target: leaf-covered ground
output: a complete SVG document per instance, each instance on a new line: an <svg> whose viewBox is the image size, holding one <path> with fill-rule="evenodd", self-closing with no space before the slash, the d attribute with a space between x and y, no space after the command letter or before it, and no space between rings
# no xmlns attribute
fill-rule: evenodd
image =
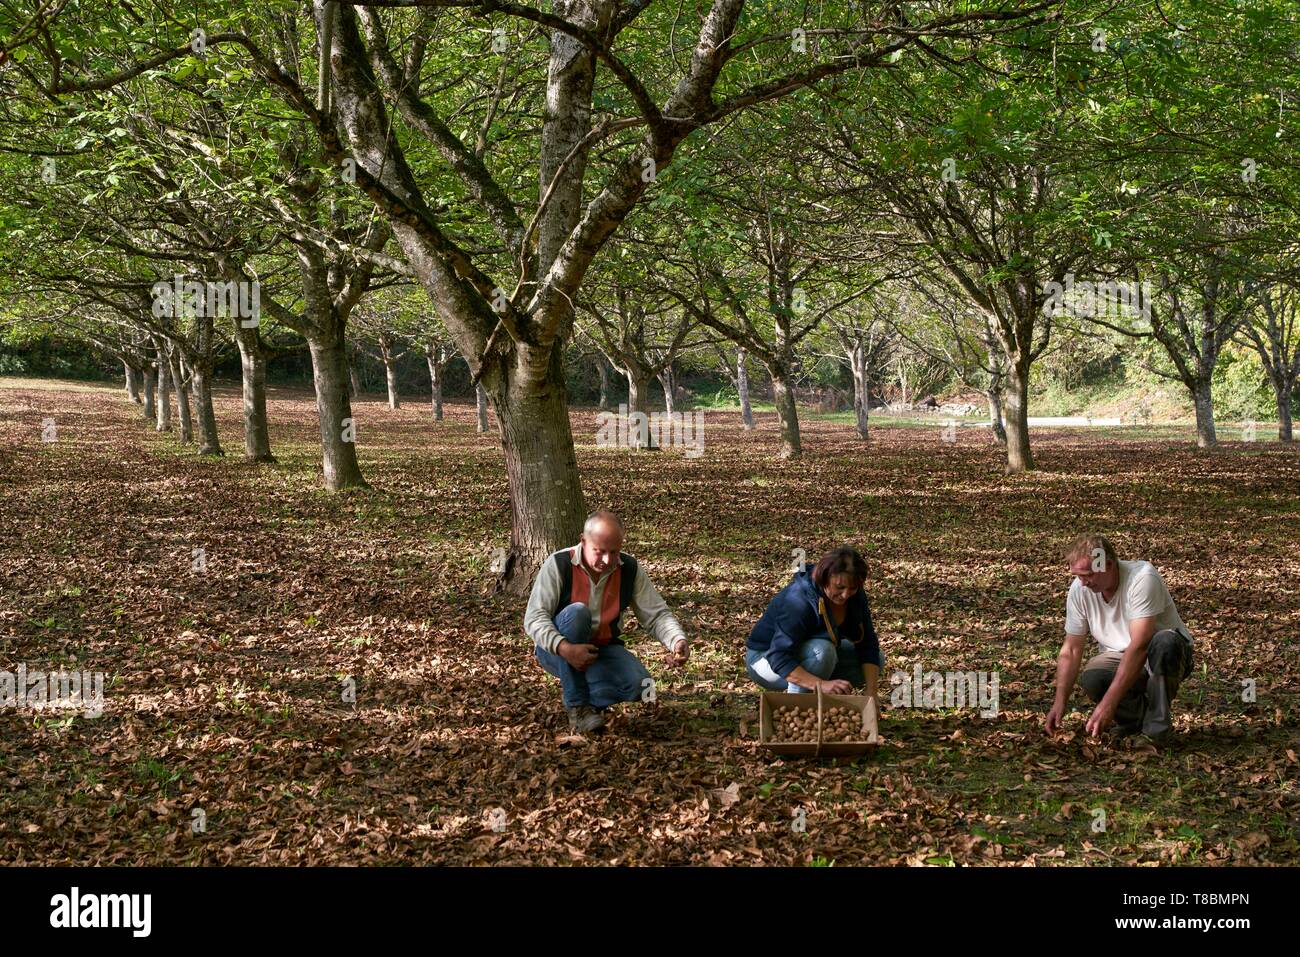
<svg viewBox="0 0 1300 957"><path fill-rule="evenodd" d="M315 410L309 393L272 390L273 467L243 464L237 392L220 393L218 415L229 458L205 462L146 425L119 389L73 389L9 380L0 394L0 669L76 667L109 675L102 718L0 711L0 861L7 863L444 863L849 864L1294 863L1297 858L1297 637L1300 632L1300 449L1230 442L1218 454L1197 454L1185 429L1132 441L1117 433L1036 433L1040 472L1006 479L985 431L963 430L951 445L933 428L881 428L866 445L840 423L806 421L804 462L777 462L774 418L747 436L733 414L709 413L704 457L596 448L593 410L572 413L588 505L615 507L631 528L628 543L678 613L694 643L685 671L666 669L658 644L634 628L631 642L658 681L658 705L624 705L608 737L566 745L558 684L539 670L521 626L522 601L487 594L492 550L508 538L508 502L497 439L475 434L472 406L452 404L440 425L420 402L393 413L377 400L358 404L360 454L373 491L331 497L318 488ZM800 547L811 557L846 541L868 554L872 604L892 670L974 670L1000 673L1000 714L888 708L881 721L885 743L873 756L842 765L773 759L755 747L756 695L741 666L743 640ZM1124 554L1158 563L1196 640L1196 670L1178 695L1176 747L1152 757L1084 741L1077 710L1061 740L1042 736L1068 581L1059 553L1064 540L1087 527L1110 531ZM56 420L57 442L40 441L45 418ZM193 548L205 549L207 572L192 572ZM341 700L345 678L355 679L356 705ZM1255 680L1257 701L1241 701L1245 680Z"/></svg>

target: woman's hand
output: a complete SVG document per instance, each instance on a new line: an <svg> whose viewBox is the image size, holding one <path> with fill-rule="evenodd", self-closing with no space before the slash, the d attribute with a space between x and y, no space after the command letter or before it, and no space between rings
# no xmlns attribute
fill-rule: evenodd
<svg viewBox="0 0 1300 957"><path fill-rule="evenodd" d="M849 681L841 679L834 680L823 680L819 681L818 686L823 693L847 695L853 693L853 687Z"/></svg>

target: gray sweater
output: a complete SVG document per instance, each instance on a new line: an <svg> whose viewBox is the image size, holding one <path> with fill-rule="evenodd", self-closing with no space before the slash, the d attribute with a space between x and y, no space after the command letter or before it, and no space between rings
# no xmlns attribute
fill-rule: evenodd
<svg viewBox="0 0 1300 957"><path fill-rule="evenodd" d="M547 558L538 574L531 593L524 619L524 628L537 647L555 653L563 637L553 624L553 616L561 596L562 581L554 561L556 552ZM654 586L643 564L638 563L638 571L631 602L631 607L641 625L671 651L677 640L686 638L682 627ZM594 621L598 621L604 588L613 571L613 566L597 580L581 560L581 544L560 551L569 553L574 566L573 574L586 574L592 583L587 604Z"/></svg>

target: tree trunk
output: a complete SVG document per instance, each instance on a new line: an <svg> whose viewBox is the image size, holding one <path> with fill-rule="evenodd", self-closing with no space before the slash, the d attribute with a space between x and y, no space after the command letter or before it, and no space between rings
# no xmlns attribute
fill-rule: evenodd
<svg viewBox="0 0 1300 957"><path fill-rule="evenodd" d="M628 392L627 413L629 417L628 430L628 442L630 448L638 448L653 449L657 448L655 435L649 434L645 446L641 444L641 430L632 424L631 417L635 412L649 416L645 408L649 393L649 377L636 369L629 369L625 374L628 384Z"/></svg>
<svg viewBox="0 0 1300 957"><path fill-rule="evenodd" d="M194 388L198 414L200 435L198 455L219 456L225 455L220 444L212 398L212 372L210 368L202 368L202 363L193 367Z"/></svg>
<svg viewBox="0 0 1300 957"><path fill-rule="evenodd" d="M1011 474L1024 472L1034 468L1028 425L1028 396L1029 376L1028 363L1024 363L1022 368L1018 363L1011 363L1006 376L1006 416L1007 458L1006 473Z"/></svg>
<svg viewBox="0 0 1300 957"><path fill-rule="evenodd" d="M511 544L501 586L509 593L523 597L529 593L535 572L558 543L577 542L585 516L585 502L574 450L567 407L567 397L559 361L550 365L550 387L520 395L495 393L494 407L500 426L512 508ZM559 359L563 347L557 346L555 356Z"/></svg>
<svg viewBox="0 0 1300 957"><path fill-rule="evenodd" d="M480 434L489 432L489 427L487 393L481 383L476 386L477 422L477 430Z"/></svg>
<svg viewBox="0 0 1300 957"><path fill-rule="evenodd" d="M1274 389L1278 408L1279 426L1278 435L1279 441L1288 442L1293 441L1292 424L1292 413L1291 409L1293 392L1291 382L1282 383L1274 382Z"/></svg>
<svg viewBox="0 0 1300 957"><path fill-rule="evenodd" d="M431 404L434 421L444 421L444 415L442 396L442 363L440 357L431 349L426 351L426 357L431 380Z"/></svg>
<svg viewBox="0 0 1300 957"><path fill-rule="evenodd" d="M151 421L156 419L155 398L155 372L151 364L146 364L142 371L144 387L144 401L142 411L143 418Z"/></svg>
<svg viewBox="0 0 1300 957"><path fill-rule="evenodd" d="M266 410L266 365L257 330L236 328L236 339L241 359L242 399L245 451L245 460L249 462L271 463L276 461L271 451L269 437L269 427Z"/></svg>
<svg viewBox="0 0 1300 957"><path fill-rule="evenodd" d="M749 383L746 366L746 355L744 349L737 349L737 388L741 409L742 422L746 430L755 430L755 424L750 399Z"/></svg>
<svg viewBox="0 0 1300 957"><path fill-rule="evenodd" d="M772 379L774 402L780 425L781 435L780 458L791 459L800 457L802 453L798 418L793 388L783 369L777 369L768 368Z"/></svg>
<svg viewBox="0 0 1300 957"><path fill-rule="evenodd" d="M628 399L627 406L629 415L636 412L645 412L645 404L649 386L649 379L633 370L629 370L626 374L628 385Z"/></svg>
<svg viewBox="0 0 1300 957"><path fill-rule="evenodd" d="M391 410L396 410L400 408L400 399L397 387L397 370L395 362L386 358L384 363L385 367L386 381L388 400L388 405Z"/></svg>
<svg viewBox="0 0 1300 957"><path fill-rule="evenodd" d="M658 378L664 393L665 401L665 410L670 416L675 410L675 377L671 365L669 365L659 374Z"/></svg>
<svg viewBox="0 0 1300 957"><path fill-rule="evenodd" d="M343 343L326 341L313 335L308 342L312 360L322 448L322 469L325 488L330 491L368 487L360 471L355 445L355 423L352 417L349 390L349 366Z"/></svg>
<svg viewBox="0 0 1300 957"><path fill-rule="evenodd" d="M869 402L870 378L867 366L865 350L861 342L857 342L850 352L849 357L854 389L854 405L857 431L864 440L869 438Z"/></svg>
<svg viewBox="0 0 1300 957"><path fill-rule="evenodd" d="M611 410L609 395L610 382L609 381L609 367L604 357L597 355L597 364L599 372L599 408L602 412Z"/></svg>
<svg viewBox="0 0 1300 957"><path fill-rule="evenodd" d="M138 405L143 403L140 392L137 370L132 366L124 361L125 375L125 386L127 394L131 401Z"/></svg>
<svg viewBox="0 0 1300 957"><path fill-rule="evenodd" d="M1005 448L1008 441L1006 429L1003 422L1002 401L1002 385L1000 378L992 383L986 392L989 403L989 419L993 433L998 444Z"/></svg>
<svg viewBox="0 0 1300 957"><path fill-rule="evenodd" d="M178 348L172 348L170 352L170 367L176 395L180 428L180 440L184 445L193 442L193 436L190 399L190 386L184 370L183 359Z"/></svg>
<svg viewBox="0 0 1300 957"><path fill-rule="evenodd" d="M1002 422L1002 377L999 373L989 381L988 388L984 390L984 394L988 399L988 427L993 429L993 438L997 439L998 444L1006 449L1006 427Z"/></svg>
<svg viewBox="0 0 1300 957"><path fill-rule="evenodd" d="M1003 420L1002 398L1004 385L1004 377L1003 373L1005 354L990 318L986 315L981 341L987 351L990 372L988 382L984 391L989 403L989 421L995 439L999 445L1005 449L1008 443L1007 433Z"/></svg>
<svg viewBox="0 0 1300 957"><path fill-rule="evenodd" d="M353 351L349 348L347 356L348 384L351 398L357 398L361 393L361 386L356 366L355 355Z"/></svg>
<svg viewBox="0 0 1300 957"><path fill-rule="evenodd" d="M161 344L158 349L157 370L157 396L155 432L169 432L171 428L171 379L167 356L168 349Z"/></svg>
<svg viewBox="0 0 1300 957"><path fill-rule="evenodd" d="M1194 401L1195 408L1198 448L1207 449L1217 446L1212 397L1212 381L1209 375L1202 377L1189 387Z"/></svg>

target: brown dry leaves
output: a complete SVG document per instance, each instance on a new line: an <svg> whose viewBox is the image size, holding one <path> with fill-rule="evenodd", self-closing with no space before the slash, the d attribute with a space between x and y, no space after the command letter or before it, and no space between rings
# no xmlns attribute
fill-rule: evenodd
<svg viewBox="0 0 1300 957"><path fill-rule="evenodd" d="M230 459L203 463L148 430L119 392L0 391L0 668L74 666L108 672L105 716L95 720L0 712L0 861L7 863L448 863L619 864L975 863L1282 862L1295 860L1298 573L1300 454L1271 444L1202 456L1185 443L1123 442L1097 435L1035 435L1041 472L1006 480L996 450L965 430L953 446L928 429L876 430L868 451L845 425L805 422L805 461L778 463L772 417L746 436L732 415L710 413L704 458L595 448L592 412L573 414L589 505L617 507L632 531L628 547L644 563L694 639L686 672L667 670L657 645L634 631L632 646L656 676L660 707L616 709L609 735L584 740L568 734L557 685L537 667L521 628L522 602L486 596L491 548L506 541L509 502L495 437L474 434L472 406L454 404L438 426L416 402L394 414L375 401L357 405L361 456L374 492L330 497L317 489L314 408L308 393L271 391L275 468L240 463L238 393L222 390L217 414ZM1057 559L1061 542L1085 526L1110 530L1126 551L1157 562L1196 637L1197 670L1178 697L1180 745L1172 754L1138 757L1083 738L1078 711L1054 742L1040 734L1060 633L1066 576ZM756 750L756 695L740 664L745 633L786 577L792 548L814 555L846 540L868 553L872 605L888 656L879 752L855 764L773 760ZM1000 716L889 709L889 672L923 667L1001 672ZM42 417L59 421L59 442L39 442ZM1094 807L1109 812L1107 832L1089 830ZM191 573L193 548L206 550L208 572ZM1242 680L1254 678L1259 701L1241 702Z"/></svg>

